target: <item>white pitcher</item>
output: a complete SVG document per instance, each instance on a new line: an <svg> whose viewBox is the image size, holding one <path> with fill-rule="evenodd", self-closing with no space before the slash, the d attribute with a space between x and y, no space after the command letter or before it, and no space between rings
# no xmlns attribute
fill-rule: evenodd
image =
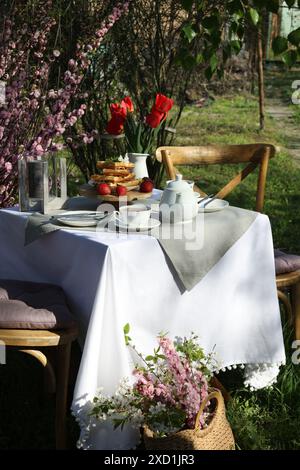
<svg viewBox="0 0 300 470"><path fill-rule="evenodd" d="M146 161L149 154L129 153L128 152L129 161L134 164L134 168L133 171L137 179L138 178L149 177Z"/></svg>

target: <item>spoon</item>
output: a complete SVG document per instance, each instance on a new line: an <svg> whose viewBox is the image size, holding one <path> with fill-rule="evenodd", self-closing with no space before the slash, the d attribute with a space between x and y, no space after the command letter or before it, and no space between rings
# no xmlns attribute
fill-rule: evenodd
<svg viewBox="0 0 300 470"><path fill-rule="evenodd" d="M214 201L217 197L217 195L213 196L210 200L206 201L204 205L203 204L203 208L204 208L209 204Z"/></svg>
<svg viewBox="0 0 300 470"><path fill-rule="evenodd" d="M209 194L211 195L208 195L198 201L198 204L203 203L203 202L208 200L209 198L213 198L214 196L214 194ZM206 205L202 206L205 207L205 206Z"/></svg>

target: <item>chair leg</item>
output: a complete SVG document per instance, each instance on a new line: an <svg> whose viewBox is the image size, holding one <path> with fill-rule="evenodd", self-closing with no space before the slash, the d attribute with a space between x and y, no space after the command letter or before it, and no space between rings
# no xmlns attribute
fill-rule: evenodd
<svg viewBox="0 0 300 470"><path fill-rule="evenodd" d="M55 374L51 363L48 359L47 357L42 351L29 349L20 349L19 351L32 356L36 359L43 365L44 369L44 383L45 391L50 394L55 392L56 383Z"/></svg>
<svg viewBox="0 0 300 470"><path fill-rule="evenodd" d="M52 357L54 360L54 355L50 354L52 353L52 348L45 348L45 354L47 358L48 361L47 365L49 366L45 368L44 373L44 394L48 400L48 395L52 395L55 394L56 390L56 383L55 364L53 360L52 362Z"/></svg>
<svg viewBox="0 0 300 470"><path fill-rule="evenodd" d="M56 380L57 378L56 387L56 449L66 449L66 407L67 403L68 381L70 361L71 343L66 344L57 346L57 369Z"/></svg>
<svg viewBox="0 0 300 470"><path fill-rule="evenodd" d="M288 318L289 325L293 325L293 309L291 305L291 303L287 295L283 292L279 290L277 290L277 294L279 299L283 304Z"/></svg>
<svg viewBox="0 0 300 470"><path fill-rule="evenodd" d="M294 317L295 325L295 338L296 340L300 340L300 282L298 282L298 283L292 286L291 289L291 299Z"/></svg>

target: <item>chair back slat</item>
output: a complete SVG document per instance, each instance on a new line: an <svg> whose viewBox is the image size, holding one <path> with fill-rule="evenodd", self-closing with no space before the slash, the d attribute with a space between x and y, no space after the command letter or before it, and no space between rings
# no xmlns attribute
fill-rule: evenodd
<svg viewBox="0 0 300 470"><path fill-rule="evenodd" d="M265 192L265 188L269 159L275 156L276 150L274 146L270 144L260 144L234 145L219 145L197 146L175 147L167 146L158 148L156 152L156 159L164 165L167 175L169 179L175 179L178 170L174 166L186 165L185 166L195 165L226 164L233 164L248 163L243 170L238 173L235 177L220 190L217 194L219 198L224 198L242 181L259 166L259 168L256 197L256 210L260 212L263 210ZM202 195L207 194L199 188L195 186L195 190Z"/></svg>

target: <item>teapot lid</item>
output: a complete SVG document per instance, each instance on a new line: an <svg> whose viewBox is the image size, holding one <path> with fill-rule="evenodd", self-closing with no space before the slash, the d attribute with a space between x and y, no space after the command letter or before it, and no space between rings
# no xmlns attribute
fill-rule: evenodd
<svg viewBox="0 0 300 470"><path fill-rule="evenodd" d="M183 179L183 175L181 174L176 174L176 179L169 182L167 188L170 189L178 191L187 190L185 189L190 189L190 185L185 181Z"/></svg>

